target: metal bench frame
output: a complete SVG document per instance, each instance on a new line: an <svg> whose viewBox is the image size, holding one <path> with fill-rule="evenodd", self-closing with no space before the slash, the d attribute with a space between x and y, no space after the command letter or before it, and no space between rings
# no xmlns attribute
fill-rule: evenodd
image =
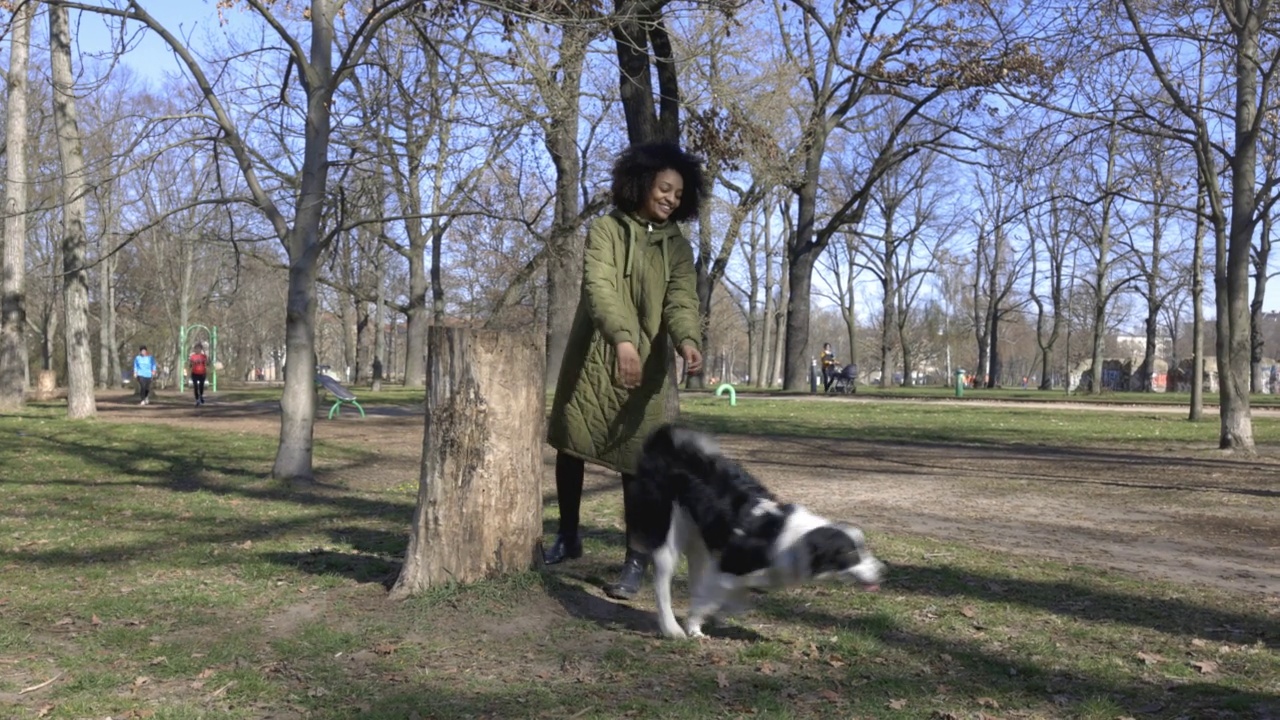
<svg viewBox="0 0 1280 720"><path fill-rule="evenodd" d="M354 394L347 388L332 378L324 375L316 375L316 384L329 393L335 400L328 414L328 419L332 419L336 414L340 414L341 407L345 404L350 404L358 410L362 418L366 417L365 412Z"/></svg>

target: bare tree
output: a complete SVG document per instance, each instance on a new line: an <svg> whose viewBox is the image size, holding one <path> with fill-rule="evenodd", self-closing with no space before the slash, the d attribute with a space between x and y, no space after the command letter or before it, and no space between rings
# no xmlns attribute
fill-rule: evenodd
<svg viewBox="0 0 1280 720"><path fill-rule="evenodd" d="M1144 355L1138 379L1144 392L1155 392L1155 366L1161 317L1166 303L1187 286L1177 275L1174 262L1181 250L1169 240L1168 226L1175 221L1174 215L1180 203L1180 196L1188 188L1176 178L1181 176L1178 160L1171 151L1168 140L1153 134L1139 138L1139 142L1133 145L1134 153L1129 159L1137 166L1129 174L1134 180L1133 187L1143 189L1146 195L1145 242L1140 246L1134 241L1136 233L1123 235L1118 239L1125 248L1121 257L1134 268L1133 290L1141 299L1144 310L1143 323L1145 336Z"/></svg>
<svg viewBox="0 0 1280 720"><path fill-rule="evenodd" d="M52 6L48 9L55 122L63 182L63 218L62 239L64 331L68 384L68 417L76 419L96 416L92 359L89 333L88 243L85 224L86 188L83 150L75 99L74 78L71 65L71 37L66 7Z"/></svg>
<svg viewBox="0 0 1280 720"><path fill-rule="evenodd" d="M1029 230L1032 261L1030 265L1029 296L1035 311L1036 340L1041 359L1039 390L1049 390L1052 386L1052 378L1056 369L1056 352L1066 324L1067 257L1071 242L1077 231L1074 226L1080 215L1069 210L1068 201L1060 191L1062 179L1057 168L1044 168L1052 176L1042 187L1024 190L1035 194L1028 198L1027 214L1032 214L1032 206L1038 206L1042 210L1026 223ZM1065 383L1070 383L1068 366ZM1030 172L1027 177L1034 177L1036 173Z"/></svg>
<svg viewBox="0 0 1280 720"><path fill-rule="evenodd" d="M1123 231L1125 220L1120 214L1119 205L1122 185L1128 185L1127 180L1122 179L1117 168L1121 133L1117 123L1113 122L1106 127L1103 163L1100 175L1085 183L1085 189L1092 191L1089 196L1079 200L1085 205L1091 207L1100 205L1100 215L1095 219L1093 215L1086 216L1088 235L1084 246L1093 257L1092 276L1086 281L1092 292L1091 304L1094 313L1092 327L1091 395L1101 393L1103 389L1104 340L1107 328L1107 310L1113 297L1127 287L1130 278L1122 279L1115 277L1121 258L1115 251L1117 230Z"/></svg>
<svg viewBox="0 0 1280 720"><path fill-rule="evenodd" d="M861 224L874 186L888 169L950 135L955 126L941 123L908 139L903 131L920 123L931 109L933 117L964 114L960 102L944 111L936 108L949 96L972 98L973 90L1002 81L1014 83L1040 76L1045 68L1025 45L1003 46L982 23L990 7L985 5L970 14L967 2L908 2L838 3L829 7L807 2L777 0L774 5L782 54L799 69L804 105L796 110L803 140L793 151L800 174L792 188L797 197L796 231L790 242L785 388L801 388L807 373L812 272L817 259L841 227ZM866 138L869 161L858 175L863 180L856 191L827 203L831 207L822 222L818 222L819 192L829 141L838 132ZM901 106L891 126L871 139L862 120L881 103ZM800 19L792 23L786 7L798 9Z"/></svg>
<svg viewBox="0 0 1280 720"><path fill-rule="evenodd" d="M882 297L880 357L881 383L887 386L894 369L892 358L895 345L901 354L904 385L913 385L912 343L907 338L913 309L927 278L935 269L943 233L939 233L943 198L949 191L940 189L947 184L939 182L938 154L924 152L889 169L870 193L876 216L869 214L861 229L858 247L859 263L879 281Z"/></svg>
<svg viewBox="0 0 1280 720"><path fill-rule="evenodd" d="M202 62L183 42L134 0L123 7L51 0L50 5L94 12L144 24L162 38L183 63L200 90L220 134L219 145L233 156L245 182L253 205L264 214L288 256L290 281L285 330L289 369L282 398L280 441L272 472L273 478L312 480L312 434L315 416L315 324L318 260L333 236L321 231L326 210L333 100L337 89L362 62L375 35L393 18L421 5L413 0L388 0L358 12L335 0L313 0L305 13L310 41L306 44L280 19L269 0L243 0L244 5L259 17L287 50L287 68L297 72L305 115L302 160L292 184L293 217L288 216L260 179L260 162L265 154L255 151L254 140L235 119ZM335 22L340 16L355 29L336 47ZM287 93L291 74L287 72L281 77L281 94ZM293 8L286 3L278 9L287 13Z"/></svg>
<svg viewBox="0 0 1280 720"><path fill-rule="evenodd" d="M1257 222L1257 172L1259 129L1265 115L1258 110L1273 89L1280 60L1280 43L1261 44L1272 18L1271 0L1239 0L1203 4L1204 12L1167 11L1161 6L1122 0L1123 19L1139 43L1137 51L1147 62L1172 106L1189 127L1169 129L1170 136L1192 147L1207 202L1205 210L1215 237L1215 279L1217 314L1217 360L1220 394L1220 447L1251 453L1255 451L1249 393L1251 348L1248 283L1252 245ZM1203 53L1207 46L1217 49L1224 72L1223 95L1216 98L1217 105L1202 103L1203 93L1190 97L1191 88L1203 89L1203 84L1182 76L1180 71L1202 72L1204 67L1194 63L1171 64L1170 58L1182 58L1185 53ZM1220 183L1219 162L1225 162L1231 181L1229 200ZM1219 120L1233 130L1229 144L1216 139Z"/></svg>
<svg viewBox="0 0 1280 720"><path fill-rule="evenodd" d="M35 2L24 2L16 9L10 31L10 61L7 80L6 131L6 162L2 249L0 256L0 412L16 412L24 408L28 355L25 339L26 317L25 247L27 230L27 205L28 184L27 161L27 99L31 25L35 11Z"/></svg>

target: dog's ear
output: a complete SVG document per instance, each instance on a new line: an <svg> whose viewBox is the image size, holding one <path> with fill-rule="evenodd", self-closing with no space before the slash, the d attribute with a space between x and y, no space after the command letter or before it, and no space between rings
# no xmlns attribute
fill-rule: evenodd
<svg viewBox="0 0 1280 720"><path fill-rule="evenodd" d="M807 532L801 541L810 564L810 571L813 576L843 571L858 564L861 558L858 546L846 531L836 526L826 525Z"/></svg>

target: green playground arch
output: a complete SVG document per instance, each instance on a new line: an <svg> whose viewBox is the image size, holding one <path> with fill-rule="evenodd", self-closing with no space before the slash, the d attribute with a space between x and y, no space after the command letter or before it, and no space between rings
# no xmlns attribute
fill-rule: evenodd
<svg viewBox="0 0 1280 720"><path fill-rule="evenodd" d="M181 351L179 359L178 380L178 391L183 393L186 382L186 361L192 351L195 342L203 338L207 338L209 362L209 388L211 392L217 393L217 327L200 324L193 324L180 329L180 345Z"/></svg>

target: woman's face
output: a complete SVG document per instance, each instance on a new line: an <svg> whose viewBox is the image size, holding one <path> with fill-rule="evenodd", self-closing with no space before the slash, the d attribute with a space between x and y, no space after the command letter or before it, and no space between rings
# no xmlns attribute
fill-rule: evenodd
<svg viewBox="0 0 1280 720"><path fill-rule="evenodd" d="M648 195L641 207L639 213L647 219L657 222L665 222L680 205L684 187L684 180L680 173L672 169L664 169L657 173Z"/></svg>

